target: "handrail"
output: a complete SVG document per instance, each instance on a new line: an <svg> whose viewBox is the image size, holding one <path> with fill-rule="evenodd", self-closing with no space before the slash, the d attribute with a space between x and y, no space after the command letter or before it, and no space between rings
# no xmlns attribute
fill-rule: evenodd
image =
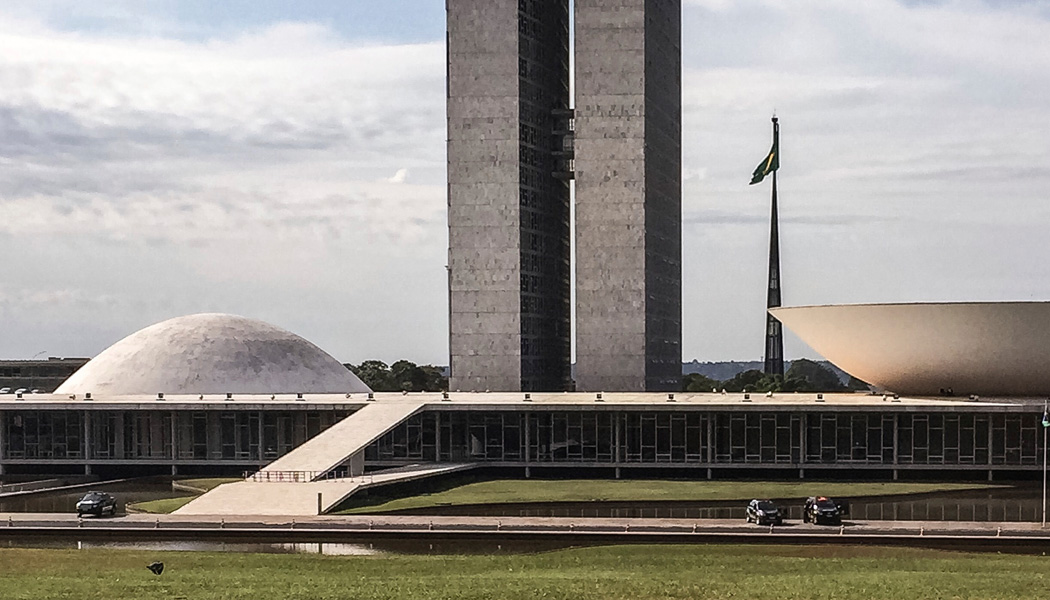
<svg viewBox="0 0 1050 600"><path fill-rule="evenodd" d="M246 471L243 474L245 481L269 483L304 483L320 481L330 481L351 482L355 481L355 477L350 475L344 468L343 470L316 471L268 471L264 470L252 472ZM372 480L372 475L360 475L361 480Z"/></svg>

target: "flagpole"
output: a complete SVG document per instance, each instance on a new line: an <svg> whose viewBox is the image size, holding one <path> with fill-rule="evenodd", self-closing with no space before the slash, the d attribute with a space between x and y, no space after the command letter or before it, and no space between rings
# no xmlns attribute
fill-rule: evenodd
<svg viewBox="0 0 1050 600"><path fill-rule="evenodd" d="M770 237L767 291L767 309L781 306L781 295L777 184L777 170L773 169L772 175ZM784 375L782 324L767 310L766 317L766 335L764 373L768 375ZM772 118L773 132L773 152L779 153L779 130L778 119L774 114ZM775 156L776 161L779 166L779 156Z"/></svg>
<svg viewBox="0 0 1050 600"><path fill-rule="evenodd" d="M1044 399L1044 414L1043 419L1044 443L1044 451L1042 503L1042 520L1041 527L1046 528L1047 500L1047 437L1048 429L1046 422L1048 411L1047 401Z"/></svg>

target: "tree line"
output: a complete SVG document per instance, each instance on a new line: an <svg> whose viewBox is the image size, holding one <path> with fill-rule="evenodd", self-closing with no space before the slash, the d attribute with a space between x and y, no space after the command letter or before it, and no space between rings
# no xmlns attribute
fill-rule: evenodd
<svg viewBox="0 0 1050 600"><path fill-rule="evenodd" d="M406 360L399 360L390 365L378 360L367 360L358 365L348 364L344 365L374 391L378 392L405 391L412 392L435 391L448 391L448 378L444 376L441 368L431 365L418 365Z"/></svg>
<svg viewBox="0 0 1050 600"><path fill-rule="evenodd" d="M709 392L713 391L742 392L829 392L869 391L868 384L851 376L849 382L844 385L833 371L818 363L807 359L798 359L793 361L784 376L768 375L757 369L745 370L726 380L720 381L698 373L685 374L682 378L682 390L688 392ZM367 360L358 365L344 364L375 392L398 392L448 391L448 378L444 376L442 368L431 365L418 365L408 360L399 360L390 365L378 360Z"/></svg>
<svg viewBox="0 0 1050 600"><path fill-rule="evenodd" d="M870 389L867 383L851 376L847 384L843 384L835 373L819 363L805 359L795 359L784 375L766 375L763 371L755 369L743 371L731 378L723 381L716 380L698 373L684 375L682 381L682 391L693 392L725 391L730 392L833 392L866 391Z"/></svg>

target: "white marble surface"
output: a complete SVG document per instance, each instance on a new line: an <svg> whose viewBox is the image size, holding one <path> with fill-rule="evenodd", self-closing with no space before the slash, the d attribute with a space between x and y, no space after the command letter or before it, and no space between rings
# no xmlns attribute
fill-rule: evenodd
<svg viewBox="0 0 1050 600"><path fill-rule="evenodd" d="M261 321L233 315L210 313L177 317L145 328L112 345L71 376L56 390L56 394L130 395L141 394L285 394L360 393L370 391L367 386L333 357L300 336Z"/></svg>

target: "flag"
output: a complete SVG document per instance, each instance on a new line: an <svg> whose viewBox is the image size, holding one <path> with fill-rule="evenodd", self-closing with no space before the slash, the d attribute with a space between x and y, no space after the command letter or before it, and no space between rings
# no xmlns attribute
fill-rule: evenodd
<svg viewBox="0 0 1050 600"><path fill-rule="evenodd" d="M758 165L754 171L750 184L755 184L761 182L765 177L779 168L779 160L778 137L779 136L775 135L772 147L767 157Z"/></svg>
<svg viewBox="0 0 1050 600"><path fill-rule="evenodd" d="M1050 412L1044 407L1044 413L1042 419L1042 427L1046 428L1050 427Z"/></svg>

